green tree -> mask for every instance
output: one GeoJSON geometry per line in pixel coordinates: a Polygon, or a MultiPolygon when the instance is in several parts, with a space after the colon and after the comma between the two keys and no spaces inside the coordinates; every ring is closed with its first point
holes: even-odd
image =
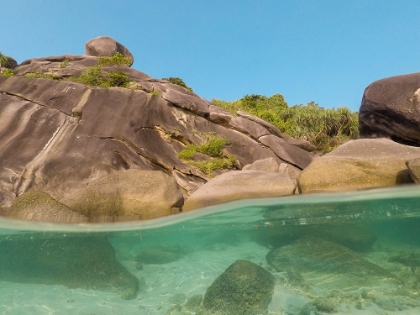
{"type": "Polygon", "coordinates": [[[191,87],[187,86],[183,80],[181,78],[177,77],[170,77],[168,78],[162,78],[162,80],[165,80],[173,84],[175,84],[183,87],[191,91],[191,92],[193,91],[191,87]]]}

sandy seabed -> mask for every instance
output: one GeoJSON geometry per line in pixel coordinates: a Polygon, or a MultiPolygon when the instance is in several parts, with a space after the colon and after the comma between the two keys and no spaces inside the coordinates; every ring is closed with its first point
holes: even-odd
{"type": "MultiPolygon", "coordinates": [[[[234,262],[238,259],[249,260],[270,270],[279,279],[283,278],[281,273],[277,273],[268,267],[265,259],[268,249],[253,242],[241,242],[234,245],[224,244],[215,244],[206,248],[197,249],[189,251],[178,261],[165,264],[145,264],[142,270],[137,270],[134,258],[140,249],[141,244],[124,248],[116,247],[117,258],[130,272],[139,278],[143,277],[147,285],[146,289],[139,292],[137,298],[133,300],[125,300],[113,293],[80,289],[70,289],[64,286],[52,285],[23,284],[4,282],[0,282],[0,314],[6,315],[62,315],[112,315],[117,314],[134,315],[165,315],[177,304],[182,304],[191,297],[198,294],[204,295],[208,286],[234,262]]],[[[337,315],[345,314],[366,315],[370,314],[381,315],[397,314],[402,315],[420,315],[420,298],[407,303],[407,297],[402,297],[406,309],[394,310],[388,305],[385,309],[370,301],[366,301],[360,298],[360,288],[357,292],[335,293],[343,297],[337,300],[337,315]]],[[[289,286],[281,281],[277,281],[274,294],[266,315],[313,315],[315,312],[301,312],[304,305],[312,301],[314,296],[289,286]]],[[[373,252],[365,257],[371,261],[382,265],[386,254],[373,252]]],[[[367,289],[379,294],[390,291],[386,284],[367,289]]],[[[390,299],[388,295],[382,295],[389,303],[399,304],[399,297],[395,296],[390,299]]]]}

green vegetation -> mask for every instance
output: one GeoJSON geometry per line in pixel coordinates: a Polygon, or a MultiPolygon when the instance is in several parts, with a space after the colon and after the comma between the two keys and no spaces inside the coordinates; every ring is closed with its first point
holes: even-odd
{"type": "Polygon", "coordinates": [[[69,60],[65,59],[67,60],[62,61],[60,64],[60,68],[66,68],[69,64],[69,60]]]}
{"type": "Polygon", "coordinates": [[[81,75],[69,78],[69,80],[79,83],[91,86],[108,87],[126,87],[131,80],[125,73],[121,71],[111,72],[104,72],[101,67],[102,66],[97,65],[97,66],[87,68],[83,71],[81,75]]]}
{"type": "Polygon", "coordinates": [[[43,78],[56,80],[59,78],[53,73],[44,73],[36,71],[37,72],[34,72],[28,73],[24,75],[24,78],[43,78]]]}
{"type": "Polygon", "coordinates": [[[129,58],[127,57],[124,57],[121,53],[117,52],[112,56],[108,57],[99,57],[99,59],[98,64],[101,66],[113,66],[117,67],[126,66],[130,66],[132,62],[133,61],[129,58]]]}
{"type": "Polygon", "coordinates": [[[1,76],[11,76],[15,75],[15,73],[13,69],[8,69],[4,70],[4,71],[0,73],[1,76]]]}
{"type": "Polygon", "coordinates": [[[154,90],[151,92],[150,93],[150,94],[155,95],[159,95],[158,91],[154,90]]]}
{"type": "Polygon", "coordinates": [[[7,67],[9,65],[9,61],[6,56],[4,56],[0,51],[0,74],[2,73],[1,68],[3,67],[7,67]]]}
{"type": "Polygon", "coordinates": [[[276,126],[283,132],[293,137],[307,140],[314,144],[318,152],[328,152],[337,146],[351,139],[355,139],[359,136],[358,129],[358,112],[351,112],[347,107],[340,107],[337,109],[325,109],[313,102],[303,105],[297,105],[289,107],[282,95],[276,94],[270,97],[258,95],[247,95],[241,99],[233,102],[227,102],[219,100],[213,100],[212,103],[229,111],[236,115],[236,111],[243,111],[259,117],[276,126]]]}
{"type": "Polygon", "coordinates": [[[188,164],[198,167],[202,172],[210,176],[213,176],[213,171],[217,169],[230,168],[236,162],[236,158],[224,153],[222,149],[229,141],[225,138],[221,138],[217,137],[215,133],[211,132],[212,133],[204,133],[205,141],[202,145],[190,144],[186,145],[183,150],[177,155],[181,159],[187,160],[188,164]],[[201,161],[192,161],[196,153],[201,153],[208,156],[209,158],[205,160],[201,161]]]}
{"type": "Polygon", "coordinates": [[[191,87],[187,86],[184,81],[180,78],[176,77],[170,77],[168,78],[162,78],[162,80],[165,80],[173,84],[175,84],[183,87],[191,91],[191,92],[193,91],[191,87]]]}

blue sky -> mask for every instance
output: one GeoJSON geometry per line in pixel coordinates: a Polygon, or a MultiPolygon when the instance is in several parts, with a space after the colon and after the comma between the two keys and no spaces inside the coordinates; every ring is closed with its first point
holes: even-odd
{"type": "Polygon", "coordinates": [[[84,46],[87,41],[101,35],[113,37],[128,48],[135,57],[134,68],[156,78],[169,77],[181,77],[196,93],[209,100],[215,98],[231,101],[249,94],[271,95],[277,93],[283,94],[287,102],[291,105],[314,101],[321,106],[329,108],[345,106],[358,111],[365,86],[374,81],[385,77],[420,71],[420,18],[420,0],[410,0],[213,0],[209,1],[199,0],[75,0],[71,1],[49,0],[0,0],[2,11],[0,22],[1,37],[0,51],[15,58],[18,62],[35,57],[68,54],[84,54],[84,46]]]}

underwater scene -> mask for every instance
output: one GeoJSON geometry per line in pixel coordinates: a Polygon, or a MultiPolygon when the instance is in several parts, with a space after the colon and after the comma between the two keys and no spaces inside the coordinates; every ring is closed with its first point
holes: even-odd
{"type": "Polygon", "coordinates": [[[303,195],[278,198],[244,200],[148,221],[98,224],[56,224],[18,221],[6,219],[0,219],[0,314],[52,314],[109,315],[113,314],[160,315],[254,314],[299,315],[334,314],[420,314],[420,186],[413,185],[344,193],[303,195]]]}

